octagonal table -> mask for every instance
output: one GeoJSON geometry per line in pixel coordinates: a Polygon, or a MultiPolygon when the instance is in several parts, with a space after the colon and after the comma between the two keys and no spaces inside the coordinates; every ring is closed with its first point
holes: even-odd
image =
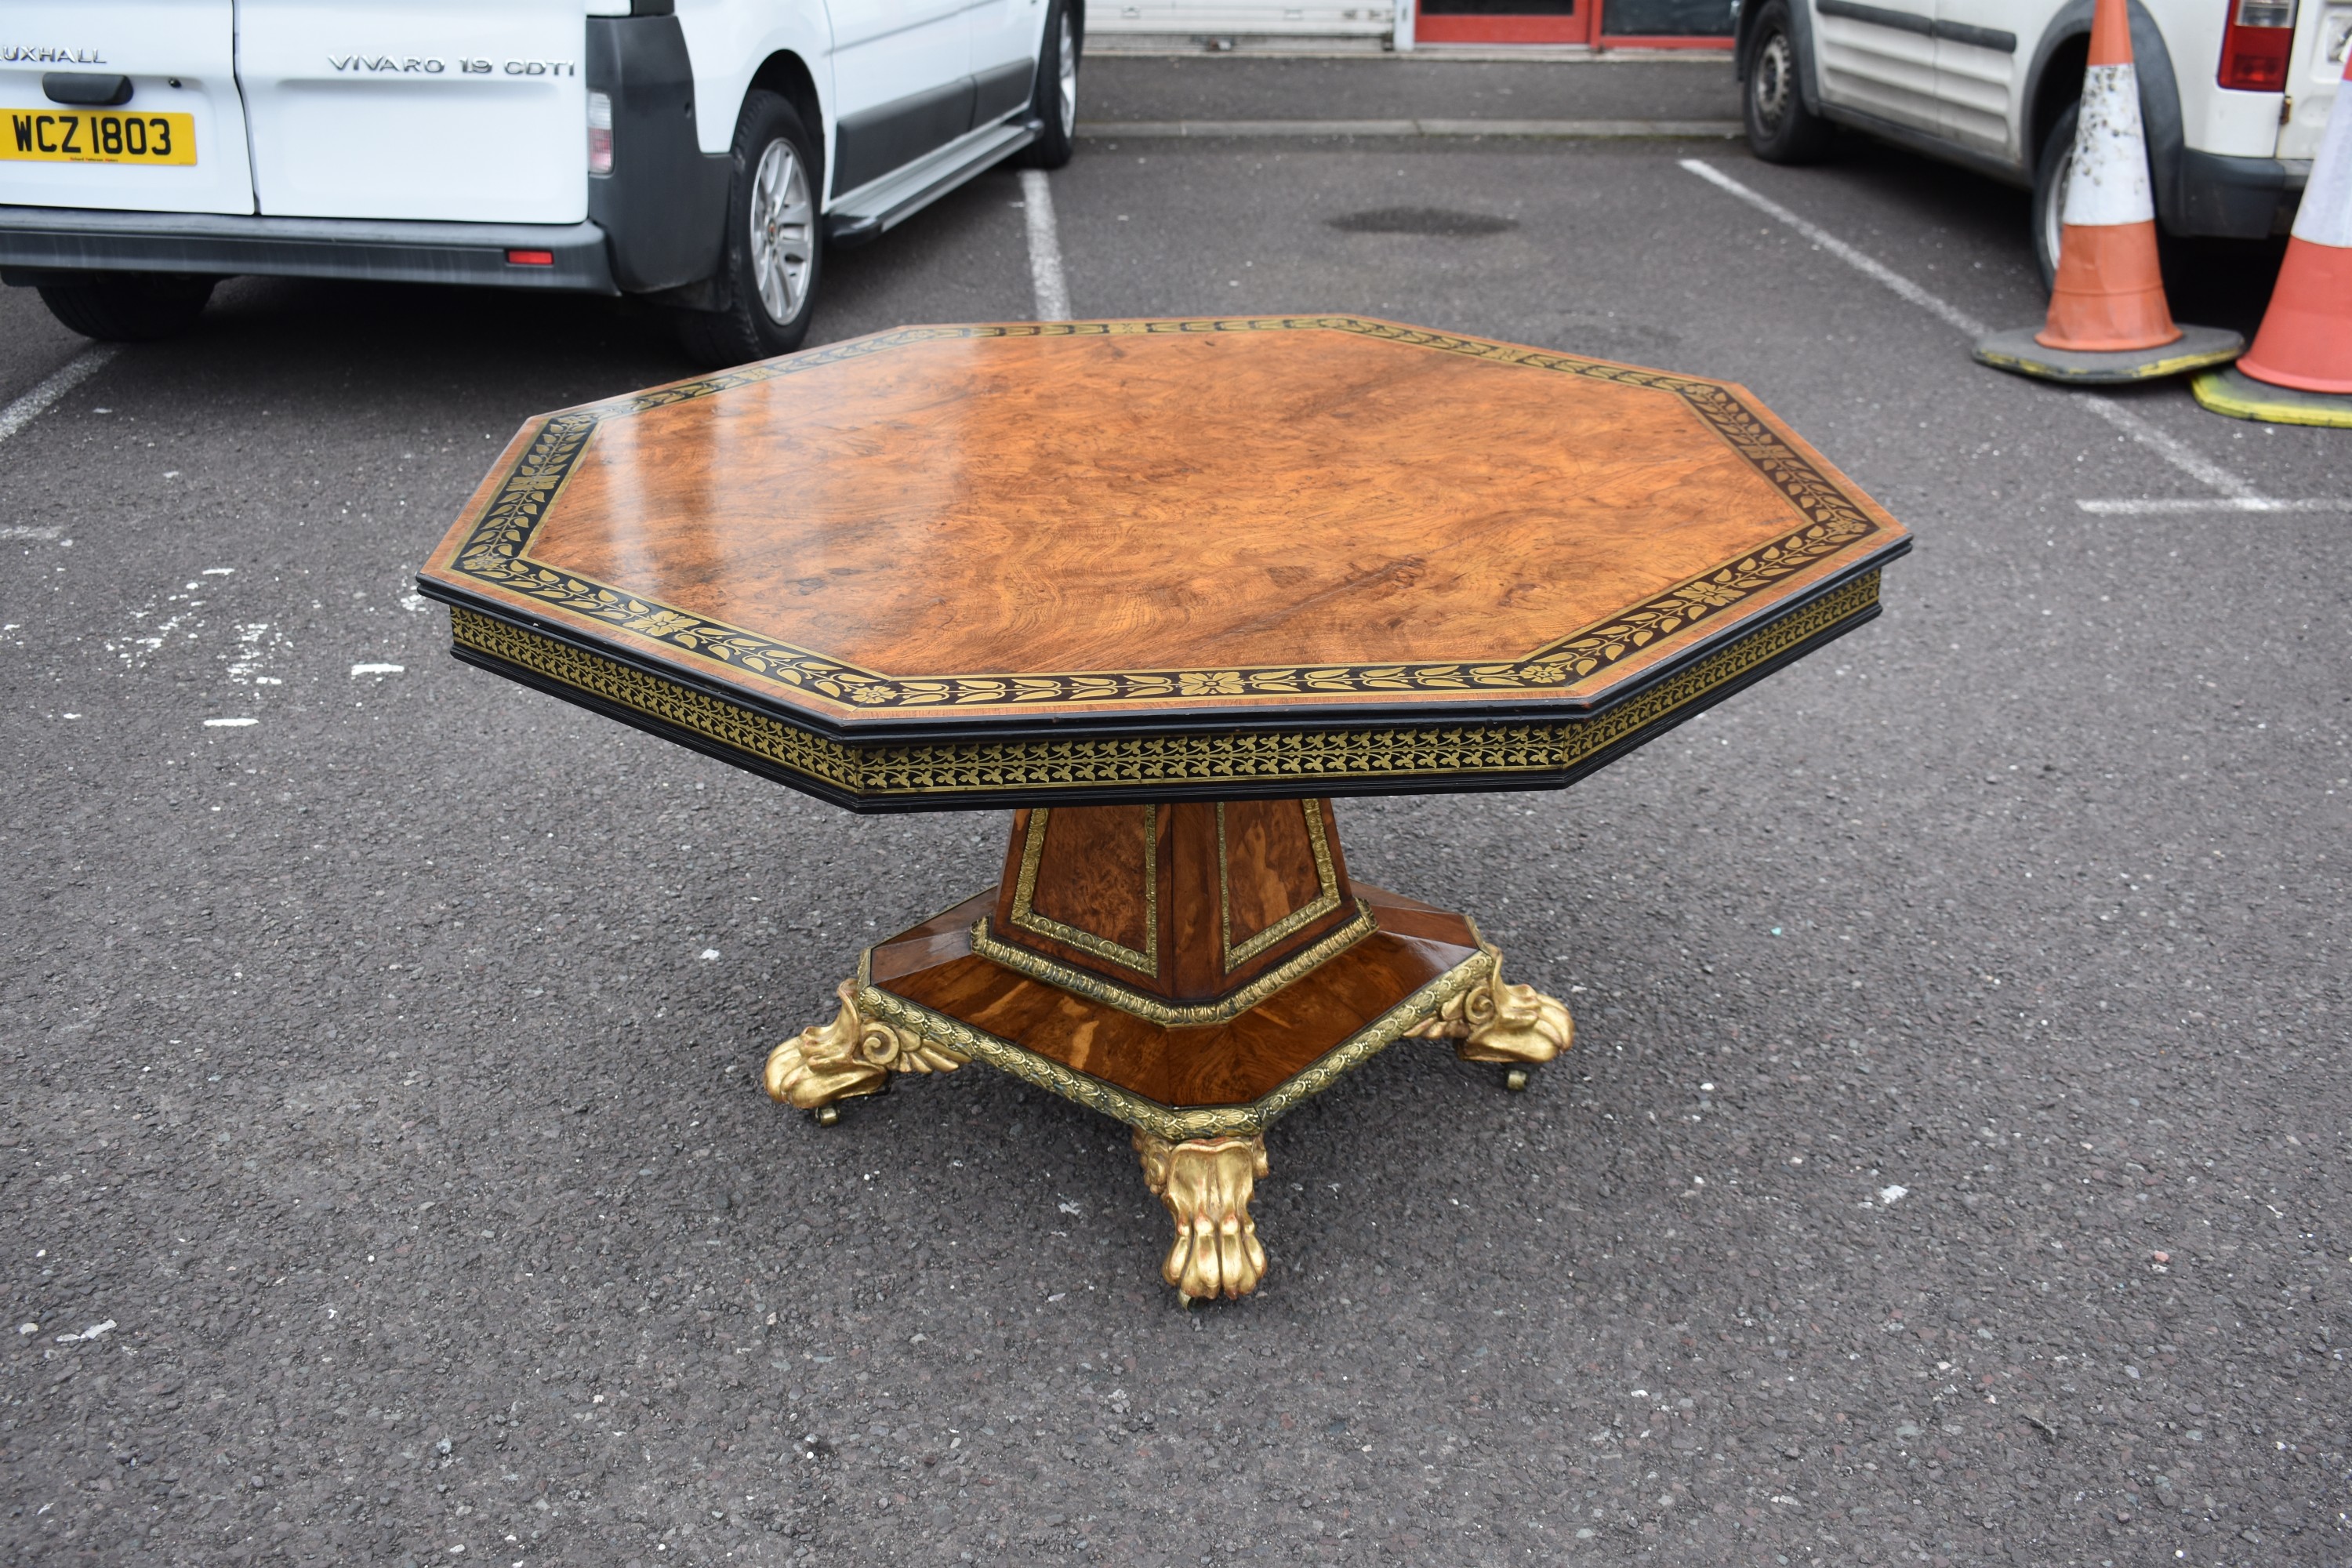
{"type": "Polygon", "coordinates": [[[1559,1001],[1512,983],[1470,920],[1349,878],[1329,802],[1332,795],[1560,787],[1874,616],[1882,566],[1908,546],[1905,531],[1738,386],[1368,320],[1306,318],[910,327],[531,419],[513,439],[418,579],[449,606],[458,658],[857,811],[1015,809],[1002,883],[861,953],[835,1016],[774,1049],[768,1089],[830,1123],[840,1102],[979,1060],[1125,1122],[1178,1232],[1161,1272],[1187,1300],[1251,1291],[1266,1266],[1247,1207],[1275,1120],[1393,1041],[1435,1038],[1519,1086],[1573,1036],[1559,1001]]]}

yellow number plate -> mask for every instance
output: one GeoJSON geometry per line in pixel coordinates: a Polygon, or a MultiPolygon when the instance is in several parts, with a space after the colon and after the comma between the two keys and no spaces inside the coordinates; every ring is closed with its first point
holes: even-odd
{"type": "Polygon", "coordinates": [[[140,114],[126,111],[0,109],[0,159],[26,161],[190,165],[197,162],[192,115],[185,113],[140,114]]]}

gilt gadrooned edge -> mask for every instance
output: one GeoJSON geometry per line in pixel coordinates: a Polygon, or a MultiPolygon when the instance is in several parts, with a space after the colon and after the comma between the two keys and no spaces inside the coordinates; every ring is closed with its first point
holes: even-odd
{"type": "Polygon", "coordinates": [[[1084,970],[1003,942],[992,935],[986,917],[976,922],[971,933],[973,951],[999,965],[1117,1008],[1165,1027],[1204,1026],[1227,1022],[1264,1002],[1274,994],[1372,933],[1378,928],[1368,903],[1357,899],[1359,915],[1225,996],[1201,1004],[1174,1004],[1123,986],[1084,970]]]}
{"type": "Polygon", "coordinates": [[[697,737],[713,749],[858,801],[888,802],[1250,784],[1292,784],[1322,795],[1351,784],[1424,778],[1502,780],[1565,772],[1809,640],[1871,610],[1878,599],[1879,572],[1874,568],[1595,714],[1551,721],[1446,722],[998,741],[945,741],[919,745],[838,742],[710,693],[463,606],[452,606],[452,637],[460,647],[617,710],[697,737]]]}
{"type": "Polygon", "coordinates": [[[877,335],[549,416],[488,498],[449,565],[456,575],[644,637],[670,650],[790,692],[877,716],[992,705],[1045,709],[1175,700],[1520,692],[1558,693],[1738,605],[1883,531],[1879,522],[1724,386],[1693,378],[1349,317],[1287,317],[1226,320],[918,327],[877,335]],[[1807,524],[1643,602],[1511,659],[1316,666],[898,677],[881,674],[530,560],[530,543],[583,455],[597,424],[906,345],[946,339],[1278,331],[1333,330],[1504,363],[1664,391],[1676,396],[1807,519],[1807,524]]]}
{"type": "Polygon", "coordinates": [[[1441,1012],[1448,1000],[1487,980],[1496,962],[1492,951],[1483,948],[1423,986],[1265,1095],[1244,1105],[1179,1110],[1161,1104],[882,989],[870,981],[871,948],[861,953],[857,972],[858,1009],[921,1037],[926,1042],[985,1063],[1040,1089],[1171,1142],[1263,1133],[1285,1114],[1441,1012]]]}

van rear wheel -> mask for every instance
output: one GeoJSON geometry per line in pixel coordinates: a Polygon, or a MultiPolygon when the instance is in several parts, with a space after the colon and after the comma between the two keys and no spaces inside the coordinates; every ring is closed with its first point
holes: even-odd
{"type": "Polygon", "coordinates": [[[68,281],[41,284],[37,290],[49,310],[61,323],[83,336],[104,342],[148,342],[176,336],[187,331],[200,316],[217,281],[212,278],[173,273],[95,273],[68,281]]]}
{"type": "Polygon", "coordinates": [[[709,367],[730,365],[791,353],[803,342],[813,316],[823,258],[818,198],[823,178],[813,140],[791,104],[776,94],[756,89],[747,94],[733,145],[734,164],[719,279],[728,301],[721,310],[679,311],[677,323],[682,346],[698,363],[709,367]]]}
{"type": "Polygon", "coordinates": [[[2065,195],[2072,169],[2072,155],[2079,121],[2079,101],[2067,104],[2046,135],[2037,161],[2032,206],[2035,255],[2045,294],[2054,287],[2059,259],[2065,195]]]}
{"type": "Polygon", "coordinates": [[[1748,142],[1758,158],[1776,163],[1797,164],[1815,162],[1828,153],[1835,128],[1806,107],[1800,79],[1800,62],[1786,0],[1769,0],[1759,16],[1742,81],[1743,121],[1748,142]]]}

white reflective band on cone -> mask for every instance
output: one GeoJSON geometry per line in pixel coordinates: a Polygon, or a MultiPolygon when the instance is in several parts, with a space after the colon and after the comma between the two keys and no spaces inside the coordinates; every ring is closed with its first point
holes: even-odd
{"type": "Polygon", "coordinates": [[[2352,97],[2341,89],[2324,129],[2321,146],[2315,159],[2293,227],[2293,237],[2306,242],[2334,247],[2352,247],[2352,97]]]}
{"type": "Polygon", "coordinates": [[[2090,67],[2086,71],[2077,131],[2061,220],[2064,226],[2114,226],[2153,221],[2155,215],[2147,167],[2134,66],[2124,64],[2090,67]]]}

